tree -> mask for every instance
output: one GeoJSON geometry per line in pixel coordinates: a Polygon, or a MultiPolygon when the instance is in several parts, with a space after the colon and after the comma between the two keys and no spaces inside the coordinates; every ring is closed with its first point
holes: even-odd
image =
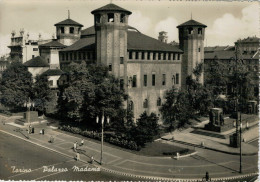
{"type": "Polygon", "coordinates": [[[14,62],[3,72],[0,86],[0,90],[1,96],[0,94],[1,99],[1,103],[5,106],[10,107],[10,108],[20,110],[24,108],[24,103],[28,101],[28,98],[32,96],[32,86],[33,82],[32,75],[22,63],[18,62],[14,62]]]}
{"type": "Polygon", "coordinates": [[[177,123],[176,122],[176,118],[177,110],[176,105],[178,94],[177,88],[173,87],[171,90],[167,91],[166,92],[165,97],[165,101],[162,105],[160,109],[160,111],[162,115],[163,121],[164,119],[164,124],[170,124],[169,128],[170,130],[175,128],[177,123]]]}
{"type": "Polygon", "coordinates": [[[157,118],[156,114],[152,113],[149,115],[145,112],[144,113],[140,115],[140,117],[137,122],[137,126],[133,128],[132,129],[132,137],[139,146],[143,146],[148,142],[152,142],[155,136],[157,136],[159,133],[158,116],[157,118]]]}
{"type": "Polygon", "coordinates": [[[49,86],[47,77],[43,75],[38,75],[35,80],[36,80],[34,84],[33,85],[33,95],[32,99],[34,100],[35,104],[35,109],[43,113],[54,113],[56,112],[57,102],[57,92],[56,90],[52,90],[49,86]]]}

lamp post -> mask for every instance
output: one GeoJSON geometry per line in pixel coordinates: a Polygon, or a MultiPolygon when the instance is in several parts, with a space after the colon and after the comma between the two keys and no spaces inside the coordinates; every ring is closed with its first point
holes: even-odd
{"type": "MultiPolygon", "coordinates": [[[[100,165],[102,165],[103,155],[103,132],[104,128],[103,130],[104,124],[104,116],[105,118],[104,114],[104,110],[102,111],[101,126],[101,154],[100,161],[100,165]]],[[[97,123],[99,123],[99,118],[97,115],[96,122],[97,123]]],[[[108,124],[110,120],[108,116],[107,117],[107,122],[108,124]]]]}
{"type": "Polygon", "coordinates": [[[242,173],[242,124],[241,115],[241,111],[240,114],[240,168],[239,173],[242,173]]]}

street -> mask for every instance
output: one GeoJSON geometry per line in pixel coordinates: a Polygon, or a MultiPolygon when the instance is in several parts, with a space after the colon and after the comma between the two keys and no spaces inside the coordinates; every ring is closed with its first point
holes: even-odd
{"type": "Polygon", "coordinates": [[[84,167],[89,166],[85,163],[76,161],[72,158],[68,158],[58,154],[19,139],[9,135],[0,132],[0,144],[1,142],[0,151],[0,179],[5,180],[87,180],[126,180],[139,180],[133,178],[113,175],[113,174],[105,172],[73,172],[72,168],[73,166],[84,167]],[[58,168],[67,168],[70,172],[43,172],[43,166],[46,166],[58,168]],[[12,172],[14,167],[17,169],[31,169],[32,172],[28,173],[18,173],[12,172]]]}

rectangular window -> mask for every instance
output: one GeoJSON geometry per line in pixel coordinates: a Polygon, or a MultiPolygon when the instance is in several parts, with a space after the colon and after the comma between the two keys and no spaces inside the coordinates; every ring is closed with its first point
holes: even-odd
{"type": "Polygon", "coordinates": [[[66,32],[64,31],[64,27],[61,27],[61,33],[62,33],[66,32]]]}
{"type": "Polygon", "coordinates": [[[202,28],[198,28],[198,34],[202,34],[202,28]]]}
{"type": "Polygon", "coordinates": [[[200,52],[200,48],[198,48],[198,52],[200,52]]]}
{"type": "Polygon", "coordinates": [[[176,55],[177,54],[173,53],[173,60],[176,60],[176,55]]]}
{"type": "Polygon", "coordinates": [[[141,56],[143,61],[145,58],[145,53],[143,51],[141,55],[143,56],[141,56]]]}
{"type": "Polygon", "coordinates": [[[112,64],[109,64],[109,71],[112,71],[112,64]]]}
{"type": "Polygon", "coordinates": [[[179,84],[179,73],[176,73],[176,84],[179,84]]]}
{"type": "Polygon", "coordinates": [[[70,53],[70,60],[72,60],[72,53],[70,53]]]}
{"type": "Polygon", "coordinates": [[[158,53],[158,60],[161,60],[161,53],[158,53]]]}
{"type": "Polygon", "coordinates": [[[144,75],[144,77],[143,84],[145,88],[147,85],[147,75],[144,75]]]}
{"type": "Polygon", "coordinates": [[[163,56],[163,60],[166,60],[166,53],[164,53],[163,56]]]}
{"type": "Polygon", "coordinates": [[[86,60],[86,52],[83,52],[83,60],[86,60]]]}
{"type": "Polygon", "coordinates": [[[124,64],[124,58],[122,57],[120,57],[120,64],[124,64]]]}
{"type": "Polygon", "coordinates": [[[114,14],[112,13],[108,13],[108,22],[114,22],[114,14]]]}
{"type": "Polygon", "coordinates": [[[162,85],[166,85],[166,74],[162,74],[162,85]]]}
{"type": "Polygon", "coordinates": [[[152,74],[152,86],[155,86],[155,74],[152,74]]]}
{"type": "Polygon", "coordinates": [[[133,75],[132,86],[132,87],[136,87],[137,85],[137,76],[135,75],[133,75]]]}
{"type": "Polygon", "coordinates": [[[70,34],[74,34],[74,27],[70,27],[70,34]]]}
{"type": "Polygon", "coordinates": [[[33,51],[38,51],[38,48],[33,48],[33,51]]]}
{"type": "Polygon", "coordinates": [[[120,89],[123,90],[124,86],[124,79],[120,79],[120,89]]]}
{"type": "Polygon", "coordinates": [[[171,60],[171,55],[173,54],[169,53],[168,54],[168,60],[171,60]]]}
{"type": "Polygon", "coordinates": [[[132,59],[132,51],[130,51],[129,54],[129,59],[132,59]]]}
{"type": "Polygon", "coordinates": [[[67,52],[66,55],[66,59],[68,62],[69,57],[67,52]]]}
{"type": "Polygon", "coordinates": [[[65,58],[64,53],[61,53],[62,59],[64,62],[65,58]]]}
{"type": "Polygon", "coordinates": [[[147,55],[147,59],[150,60],[150,52],[148,52],[147,55]]]}
{"type": "Polygon", "coordinates": [[[135,59],[139,59],[139,55],[138,52],[136,52],[135,57],[135,59]]]}
{"type": "Polygon", "coordinates": [[[81,59],[81,52],[78,52],[78,55],[80,61],[81,59]]]}
{"type": "Polygon", "coordinates": [[[177,54],[177,60],[180,60],[180,54],[177,54]]]}
{"type": "Polygon", "coordinates": [[[74,60],[77,60],[77,54],[78,53],[74,52],[74,60]]]}
{"type": "Polygon", "coordinates": [[[120,17],[120,22],[123,23],[125,22],[125,14],[121,14],[120,17]]]}
{"type": "Polygon", "coordinates": [[[154,51],[153,56],[153,60],[156,60],[156,53],[154,51]]]}
{"type": "Polygon", "coordinates": [[[97,14],[96,17],[95,15],[96,23],[100,23],[101,18],[100,14],[97,14]]]}

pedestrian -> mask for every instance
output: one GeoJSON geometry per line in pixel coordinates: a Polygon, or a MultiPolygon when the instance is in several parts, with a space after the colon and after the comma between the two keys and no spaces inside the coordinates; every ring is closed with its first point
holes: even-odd
{"type": "Polygon", "coordinates": [[[91,156],[91,163],[92,165],[94,161],[94,157],[92,156],[91,156]]]}
{"type": "Polygon", "coordinates": [[[246,129],[249,129],[249,122],[247,120],[246,125],[246,129]]]}
{"type": "Polygon", "coordinates": [[[50,143],[54,143],[54,139],[52,135],[50,138],[50,143]]]}
{"type": "Polygon", "coordinates": [[[42,129],[42,133],[44,136],[45,131],[46,130],[42,129]]]}
{"type": "Polygon", "coordinates": [[[74,144],[73,148],[76,153],[77,147],[77,140],[74,144]]]}
{"type": "Polygon", "coordinates": [[[85,145],[84,144],[84,139],[82,139],[81,142],[81,146],[85,145]]]}
{"type": "Polygon", "coordinates": [[[80,155],[77,151],[76,156],[76,160],[79,161],[80,159],[80,155]]]}

